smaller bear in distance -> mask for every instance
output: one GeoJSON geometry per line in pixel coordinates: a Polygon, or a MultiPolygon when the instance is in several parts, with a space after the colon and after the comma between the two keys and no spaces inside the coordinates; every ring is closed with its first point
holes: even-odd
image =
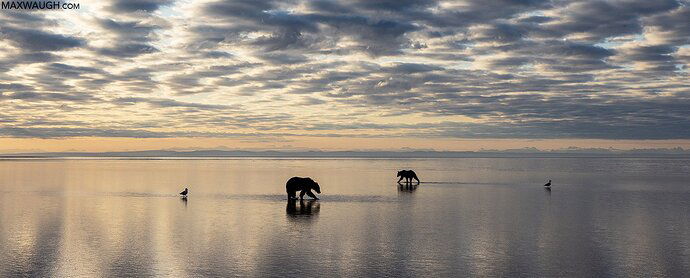
{"type": "Polygon", "coordinates": [[[417,181],[417,184],[420,184],[420,180],[418,178],[416,174],[413,170],[402,170],[397,172],[397,177],[401,177],[400,178],[398,181],[399,184],[403,179],[404,177],[406,183],[408,184],[412,182],[413,179],[417,181]]]}

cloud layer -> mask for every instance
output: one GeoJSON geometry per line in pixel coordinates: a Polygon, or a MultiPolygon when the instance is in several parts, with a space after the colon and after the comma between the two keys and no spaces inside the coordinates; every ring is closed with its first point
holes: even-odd
{"type": "Polygon", "coordinates": [[[568,1],[492,0],[443,1],[371,0],[262,1],[254,0],[214,1],[109,1],[81,3],[81,10],[38,11],[1,11],[0,22],[0,136],[49,138],[62,137],[258,137],[275,138],[282,136],[456,138],[517,138],[690,139],[690,19],[690,2],[672,0],[568,1]]]}

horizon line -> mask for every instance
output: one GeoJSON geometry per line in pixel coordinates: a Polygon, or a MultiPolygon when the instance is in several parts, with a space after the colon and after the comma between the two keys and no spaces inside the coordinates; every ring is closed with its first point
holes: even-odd
{"type": "Polygon", "coordinates": [[[652,148],[623,150],[610,148],[571,148],[548,150],[542,150],[535,148],[531,148],[496,150],[456,151],[430,150],[268,150],[224,150],[214,149],[192,150],[170,150],[160,149],[156,150],[122,151],[89,152],[77,151],[51,152],[28,152],[0,153],[0,158],[8,159],[17,158],[132,158],[216,158],[248,157],[304,158],[452,158],[533,157],[686,157],[690,158],[690,151],[680,147],[674,148],[652,148]]]}

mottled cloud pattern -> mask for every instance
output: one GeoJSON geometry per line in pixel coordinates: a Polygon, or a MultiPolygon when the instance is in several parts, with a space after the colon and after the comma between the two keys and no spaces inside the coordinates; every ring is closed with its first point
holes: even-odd
{"type": "Polygon", "coordinates": [[[81,10],[59,11],[0,11],[0,137],[37,138],[83,137],[165,138],[170,137],[249,137],[269,140],[289,136],[347,137],[489,138],[690,139],[690,2],[677,0],[631,0],[601,1],[479,0],[454,1],[428,0],[290,0],[286,1],[236,0],[230,1],[112,0],[81,2],[81,10]]]}

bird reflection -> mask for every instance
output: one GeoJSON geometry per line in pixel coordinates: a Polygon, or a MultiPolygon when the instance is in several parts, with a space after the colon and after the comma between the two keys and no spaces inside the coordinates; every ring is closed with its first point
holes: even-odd
{"type": "Polygon", "coordinates": [[[182,197],[181,199],[180,197],[181,202],[184,204],[185,208],[187,207],[187,203],[188,201],[186,197],[182,197]]]}
{"type": "Polygon", "coordinates": [[[407,183],[402,184],[400,182],[398,188],[400,192],[413,192],[417,189],[418,185],[417,184],[407,183]]]}
{"type": "Polygon", "coordinates": [[[549,196],[551,195],[551,188],[549,187],[545,187],[544,189],[546,194],[549,196]]]}
{"type": "Polygon", "coordinates": [[[320,210],[320,205],[319,201],[315,200],[292,200],[288,199],[286,209],[287,215],[295,217],[300,216],[310,216],[318,214],[320,210]]]}

